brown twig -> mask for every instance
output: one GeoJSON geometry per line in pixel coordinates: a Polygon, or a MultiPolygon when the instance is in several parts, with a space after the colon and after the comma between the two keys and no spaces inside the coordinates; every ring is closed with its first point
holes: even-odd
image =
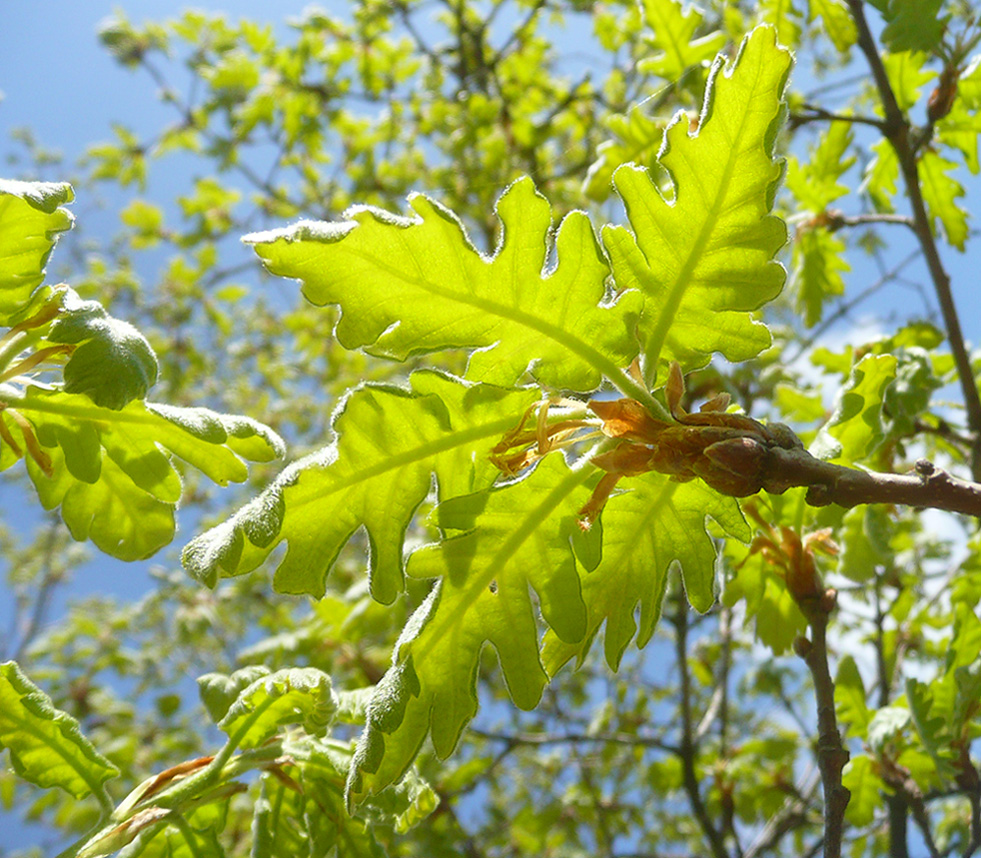
{"type": "Polygon", "coordinates": [[[675,629],[676,656],[680,675],[679,692],[681,714],[679,759],[682,767],[684,790],[688,797],[690,807],[709,845],[713,858],[728,858],[722,833],[715,825],[701,795],[696,768],[698,747],[694,734],[694,727],[691,703],[691,679],[688,667],[688,601],[680,596],[677,600],[677,610],[672,618],[675,629]]]}
{"type": "Polygon", "coordinates": [[[795,650],[804,660],[812,676],[817,704],[818,726],[818,743],[817,754],[825,804],[823,850],[824,858],[840,858],[844,825],[844,814],[850,798],[850,792],[842,783],[842,771],[850,756],[843,745],[837,725],[834,698],[834,686],[829,667],[826,635],[829,616],[835,605],[835,591],[829,590],[814,599],[801,599],[798,603],[808,619],[811,631],[811,640],[801,637],[795,643],[795,650]]]}
{"type": "Polygon", "coordinates": [[[936,292],[963,394],[970,428],[974,436],[972,448],[971,467],[973,478],[981,483],[981,397],[975,380],[951,290],[949,276],[944,268],[934,236],[919,182],[917,160],[918,136],[899,106],[864,14],[863,0],[847,0],[857,28],[859,46],[869,64],[882,104],[885,118],[881,130],[896,152],[913,215],[914,227],[936,292]]]}
{"type": "Polygon", "coordinates": [[[913,474],[902,475],[872,472],[849,468],[816,459],[801,448],[770,447],[764,468],[763,489],[778,494],[793,486],[809,486],[806,501],[813,506],[824,506],[834,503],[846,508],[873,503],[897,504],[923,508],[931,508],[981,517],[981,484],[958,479],[925,459],[917,460],[913,474]]]}

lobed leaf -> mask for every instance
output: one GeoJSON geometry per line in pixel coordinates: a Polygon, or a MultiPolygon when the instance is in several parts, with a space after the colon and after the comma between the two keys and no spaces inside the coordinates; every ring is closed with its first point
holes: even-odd
{"type": "Polygon", "coordinates": [[[73,224],[73,216],[61,205],[73,201],[74,195],[71,185],[64,183],[31,183],[0,179],[0,325],[8,325],[19,311],[30,302],[32,296],[42,282],[48,258],[59,234],[71,228],[73,224]]]}
{"type": "Polygon", "coordinates": [[[969,232],[967,211],[957,204],[957,200],[964,196],[964,187],[949,174],[958,167],[955,163],[944,158],[935,152],[927,150],[918,162],[918,171],[924,199],[927,205],[933,228],[938,220],[942,226],[948,242],[959,250],[964,251],[969,232]]]}
{"type": "Polygon", "coordinates": [[[50,343],[69,344],[76,346],[63,370],[65,390],[69,393],[85,393],[98,405],[118,410],[134,399],[143,399],[156,380],[158,368],[156,356],[146,339],[130,324],[110,316],[97,301],[81,301],[73,290],[67,290],[61,312],[45,336],[50,343]]]}
{"type": "Polygon", "coordinates": [[[409,558],[408,575],[440,578],[425,602],[410,618],[396,646],[392,666],[379,684],[368,708],[366,729],[359,741],[347,788],[349,804],[356,804],[399,779],[411,763],[427,735],[431,735],[436,754],[443,759],[452,752],[463,729],[477,710],[476,683],[480,651],[487,642],[495,648],[512,701],[525,710],[536,706],[547,680],[539,655],[538,630],[529,586],[534,589],[544,619],[562,640],[579,644],[587,631],[587,615],[570,540],[578,527],[578,512],[588,498],[595,469],[570,469],[560,455],[546,457],[529,476],[519,482],[441,503],[434,514],[447,536],[439,543],[418,550],[409,558]]]}
{"type": "Polygon", "coordinates": [[[546,271],[552,211],[527,177],[509,186],[496,205],[503,236],[493,256],[487,258],[475,249],[455,215],[421,194],[409,197],[415,217],[399,218],[373,208],[359,207],[348,210],[346,223],[304,223],[246,237],[272,273],[302,280],[304,295],[317,305],[338,304],[343,313],[334,333],[346,349],[366,348],[370,353],[403,361],[411,355],[455,348],[474,349],[467,372],[469,378],[509,387],[530,371],[540,383],[554,388],[589,391],[630,363],[637,351],[633,333],[641,296],[629,294],[610,305],[603,304],[608,268],[586,215],[575,211],[562,221],[555,238],[556,266],[546,271]]]}
{"type": "Polygon", "coordinates": [[[583,598],[587,609],[586,638],[581,642],[565,642],[551,631],[546,635],[542,656],[548,673],[554,676],[565,662],[575,656],[581,664],[601,624],[605,623],[605,655],[610,668],[617,670],[625,649],[636,634],[638,648],[648,644],[660,615],[669,569],[675,563],[679,563],[688,600],[699,612],[709,610],[716,598],[715,572],[717,548],[704,526],[709,516],[735,537],[747,543],[752,535],[734,499],[715,492],[699,480],[686,483],[673,482],[663,475],[653,473],[621,482],[626,491],[610,499],[603,514],[603,549],[600,563],[582,577],[583,598]]]}
{"type": "Polygon", "coordinates": [[[102,551],[127,561],[149,556],[174,538],[174,510],[182,491],[181,479],[167,451],[190,464],[221,485],[246,480],[248,470],[243,460],[270,461],[283,453],[283,443],[273,431],[247,418],[227,416],[199,408],[181,408],[134,401],[117,410],[95,405],[88,397],[31,385],[22,392],[0,384],[0,398],[7,406],[0,417],[9,438],[22,437],[28,471],[45,509],[58,508],[75,539],[91,539],[102,551]],[[28,423],[26,430],[14,416],[28,423]]]}
{"type": "Polygon", "coordinates": [[[920,52],[931,52],[941,44],[950,15],[941,15],[941,10],[944,0],[888,0],[888,2],[879,4],[886,25],[881,34],[881,39],[891,52],[915,51],[920,52]]]}
{"type": "Polygon", "coordinates": [[[651,49],[652,54],[638,61],[637,67],[640,72],[654,74],[669,82],[678,81],[689,69],[706,64],[724,47],[726,40],[725,34],[716,30],[696,38],[696,33],[703,25],[704,17],[696,7],[674,0],[642,0],[641,8],[645,24],[651,29],[651,35],[644,35],[644,44],[651,49]]]}
{"type": "Polygon", "coordinates": [[[77,799],[103,791],[103,784],[119,773],[117,768],[99,752],[82,733],[78,721],[67,713],[55,708],[50,698],[27,678],[13,661],[0,664],[0,748],[7,748],[14,769],[20,777],[42,788],[60,787],[77,799]]]}
{"type": "Polygon", "coordinates": [[[873,453],[885,436],[886,428],[883,424],[883,401],[888,387],[895,378],[897,363],[895,355],[866,355],[854,366],[846,383],[839,393],[835,408],[828,422],[820,431],[811,448],[812,455],[842,463],[857,462],[873,453]]]}
{"type": "Polygon", "coordinates": [[[238,747],[251,748],[259,746],[284,724],[300,724],[308,734],[323,736],[333,720],[337,705],[329,676],[316,668],[292,668],[280,670],[255,680],[242,690],[218,725],[238,747]]]}
{"type": "Polygon", "coordinates": [[[642,349],[648,380],[652,380],[659,364],[677,359],[685,369],[703,365],[716,350],[735,362],[753,357],[770,344],[770,332],[749,313],[775,297],[783,286],[784,268],[772,258],[787,238],[784,223],[770,213],[782,167],[773,157],[774,139],[782,116],[781,99],[792,61],[789,52],[777,46],[774,29],[760,26],[744,41],[735,62],[727,66],[720,58],[713,67],[696,133],[690,130],[688,117],[680,114],[666,131],[659,162],[670,173],[675,193],[673,201],[664,199],[646,172],[630,165],[621,166],[614,175],[614,185],[624,203],[633,233],[622,227],[605,227],[602,235],[619,289],[639,289],[645,297],[642,349]]]}
{"type": "Polygon", "coordinates": [[[370,545],[369,574],[373,596],[389,604],[402,589],[402,542],[413,513],[432,489],[432,474],[436,474],[439,496],[445,498],[487,487],[499,474],[488,459],[490,449],[540,395],[536,389],[509,391],[489,385],[471,385],[427,370],[410,376],[411,390],[366,385],[353,392],[338,409],[333,420],[336,443],[287,468],[269,488],[225,522],[193,540],[184,551],[184,565],[195,578],[213,587],[220,576],[235,576],[255,569],[281,540],[289,547],[276,572],[274,585],[279,592],[324,594],[326,576],[341,549],[359,527],[365,527],[370,545]]]}

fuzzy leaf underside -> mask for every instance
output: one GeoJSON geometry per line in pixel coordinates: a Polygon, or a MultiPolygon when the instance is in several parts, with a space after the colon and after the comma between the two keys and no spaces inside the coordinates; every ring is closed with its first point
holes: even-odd
{"type": "Polygon", "coordinates": [[[100,790],[103,783],[118,774],[118,769],[98,752],[82,734],[77,720],[54,707],[50,698],[26,677],[15,662],[0,663],[0,747],[9,749],[11,763],[19,776],[42,788],[61,787],[78,800],[100,790]]]}
{"type": "Polygon", "coordinates": [[[322,736],[331,724],[337,709],[337,701],[328,675],[315,668],[290,668],[258,678],[241,691],[238,697],[218,724],[219,728],[235,740],[239,748],[256,748],[275,733],[281,725],[300,723],[308,734],[322,736]]]}
{"type": "Polygon", "coordinates": [[[71,186],[66,183],[28,183],[0,179],[0,325],[9,325],[13,318],[30,300],[32,295],[42,282],[48,258],[59,234],[71,228],[73,221],[72,214],[60,206],[73,200],[74,196],[71,186]]]}
{"type": "Polygon", "coordinates": [[[443,759],[453,751],[461,732],[477,710],[476,681],[481,648],[488,642],[495,648],[511,698],[522,709],[536,706],[547,680],[539,655],[539,632],[529,587],[534,589],[543,617],[565,641],[579,642],[586,632],[586,612],[571,542],[578,525],[578,511],[590,496],[588,484],[597,475],[594,469],[571,470],[560,454],[545,458],[529,476],[519,482],[447,501],[433,512],[446,536],[441,542],[418,550],[409,558],[408,575],[423,578],[440,578],[424,604],[411,616],[396,646],[392,666],[378,686],[368,707],[366,728],[360,740],[348,784],[349,803],[356,804],[399,779],[411,763],[426,736],[430,734],[437,754],[443,759]]]}
{"type": "Polygon", "coordinates": [[[402,589],[402,542],[413,513],[430,492],[435,472],[440,497],[450,497],[490,485],[498,474],[488,459],[490,449],[540,395],[534,388],[509,391],[489,385],[471,385],[425,370],[411,376],[411,389],[366,386],[356,390],[336,413],[332,427],[338,438],[333,445],[289,467],[269,488],[225,522],[191,541],[184,553],[184,565],[195,578],[213,587],[219,578],[242,574],[255,569],[281,540],[289,547],[276,572],[274,586],[281,592],[324,595],[326,576],[336,557],[358,528],[365,527],[370,545],[369,574],[374,597],[389,604],[402,589]]]}
{"type": "MultiPolygon", "coordinates": [[[[148,557],[174,537],[174,509],[181,496],[182,482],[168,452],[193,466],[220,485],[244,481],[248,475],[245,460],[269,462],[283,453],[282,441],[271,430],[247,418],[225,416],[201,408],[181,408],[134,401],[119,410],[97,406],[86,396],[31,385],[23,393],[0,386],[0,395],[10,406],[0,414],[6,432],[13,438],[25,438],[11,411],[28,421],[37,437],[39,455],[24,455],[30,477],[46,510],[59,507],[74,539],[91,539],[102,551],[126,561],[148,557]]],[[[4,467],[20,458],[9,454],[10,444],[4,444],[4,467]]]]}
{"type": "Polygon", "coordinates": [[[66,288],[61,313],[48,330],[46,340],[51,343],[75,345],[74,349],[63,371],[65,392],[87,394],[96,404],[118,410],[134,399],[143,399],[157,380],[158,365],[156,357],[148,342],[138,330],[128,323],[111,317],[97,301],[80,301],[74,291],[66,288]]]}
{"type": "Polygon", "coordinates": [[[343,312],[335,333],[342,346],[396,359],[454,348],[472,349],[467,378],[509,387],[530,371],[536,380],[553,388],[590,391],[598,387],[604,374],[611,375],[631,362],[637,351],[634,333],[641,296],[625,294],[612,306],[603,305],[608,268],[586,214],[574,211],[563,220],[555,236],[556,266],[546,271],[552,219],[549,205],[526,177],[509,186],[496,205],[503,235],[492,258],[477,252],[455,215],[421,194],[408,198],[415,216],[405,219],[363,206],[348,210],[346,222],[334,224],[308,222],[246,237],[272,273],[302,280],[304,295],[316,305],[338,304],[343,312]]]}
{"type": "Polygon", "coordinates": [[[715,351],[735,362],[751,358],[770,344],[769,332],[750,313],[779,294],[786,276],[783,267],[772,258],[787,239],[784,223],[770,213],[783,166],[772,156],[775,137],[782,115],[782,95],[791,64],[790,53],[777,46],[774,29],[760,26],[744,41],[736,61],[728,66],[718,59],[710,77],[697,133],[690,133],[688,118],[682,114],[666,130],[659,162],[672,177],[674,200],[665,200],[644,170],[625,164],[614,173],[614,185],[625,206],[633,232],[621,227],[605,227],[602,236],[619,289],[638,288],[645,296],[642,351],[651,380],[659,363],[677,359],[685,369],[704,365],[715,351]]]}
{"type": "Polygon", "coordinates": [[[689,603],[703,613],[715,602],[716,545],[705,529],[706,517],[711,517],[729,534],[747,543],[752,535],[734,499],[715,492],[699,480],[686,483],[673,482],[663,475],[653,473],[622,481],[624,492],[611,498],[603,514],[603,550],[601,563],[582,577],[583,596],[587,609],[587,635],[583,642],[567,643],[550,631],[545,638],[542,657],[548,674],[553,677],[566,662],[575,656],[581,664],[601,624],[605,621],[604,651],[609,666],[616,671],[627,647],[636,634],[638,648],[648,644],[657,622],[671,564],[679,563],[689,603]]]}

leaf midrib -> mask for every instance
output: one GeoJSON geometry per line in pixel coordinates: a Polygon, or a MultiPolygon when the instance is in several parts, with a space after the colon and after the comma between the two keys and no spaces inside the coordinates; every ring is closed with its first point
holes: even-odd
{"type": "MultiPolygon", "coordinates": [[[[690,281],[718,222],[735,172],[735,166],[744,147],[731,145],[722,178],[718,184],[713,204],[709,208],[707,216],[703,220],[695,240],[659,314],[657,322],[648,338],[645,349],[648,369],[649,381],[653,382],[660,354],[686,291],[691,286],[690,281]]],[[[750,112],[742,111],[736,134],[732,135],[732,140],[740,140],[750,112]]],[[[747,88],[754,93],[761,77],[757,66],[756,80],[747,88]]],[[[720,97],[717,90],[712,98],[720,97]]],[[[668,212],[677,211],[669,207],[668,212]]],[[[720,69],[719,75],[725,75],[720,69]]]]}

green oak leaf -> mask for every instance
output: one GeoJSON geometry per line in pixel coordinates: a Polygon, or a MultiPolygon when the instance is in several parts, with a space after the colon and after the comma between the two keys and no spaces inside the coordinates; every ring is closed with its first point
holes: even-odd
{"type": "Polygon", "coordinates": [[[595,468],[570,469],[560,454],[545,458],[531,474],[520,481],[442,503],[433,514],[446,534],[442,542],[419,549],[409,558],[408,575],[439,578],[425,603],[411,616],[396,645],[392,666],[379,684],[368,708],[366,729],[360,739],[348,783],[348,801],[354,805],[399,779],[410,764],[428,734],[438,757],[448,757],[477,708],[476,681],[481,649],[486,642],[495,648],[511,698],[523,710],[536,706],[547,680],[540,658],[536,611],[528,588],[534,588],[543,618],[563,641],[579,644],[587,630],[587,616],[571,541],[578,524],[578,511],[588,499],[595,468]]]}
{"type": "Polygon", "coordinates": [[[734,362],[751,358],[770,345],[770,334],[750,313],[780,293],[786,272],[772,257],[787,240],[783,222],[770,214],[782,168],[772,155],[775,138],[783,113],[781,99],[792,61],[789,52],[777,46],[774,29],[761,26],[745,39],[734,64],[714,63],[697,132],[691,132],[688,118],[680,115],[666,131],[659,162],[671,175],[675,198],[664,199],[646,172],[629,164],[620,167],[613,176],[616,189],[625,206],[633,233],[622,227],[605,227],[602,235],[619,289],[640,289],[646,299],[641,329],[647,379],[652,382],[660,363],[677,359],[685,369],[703,365],[716,350],[734,362]]]}
{"type": "Polygon", "coordinates": [[[386,854],[372,833],[375,821],[394,822],[397,832],[407,831],[431,813],[439,801],[430,786],[411,770],[397,787],[390,788],[361,807],[357,818],[349,815],[344,806],[343,792],[352,756],[352,745],[334,740],[291,734],[286,737],[282,748],[291,761],[288,773],[301,787],[300,791],[270,775],[263,777],[260,800],[256,805],[252,829],[254,854],[278,858],[293,858],[298,855],[327,855],[339,858],[381,858],[386,854]]]}
{"type": "Polygon", "coordinates": [[[883,403],[887,387],[895,380],[897,359],[894,355],[866,355],[854,366],[846,383],[839,393],[835,408],[827,424],[821,429],[810,450],[812,455],[840,463],[852,463],[862,460],[873,453],[885,436],[887,428],[883,423],[883,403]]]}
{"type": "Polygon", "coordinates": [[[259,677],[243,689],[218,724],[236,746],[243,748],[256,748],[277,732],[279,727],[288,724],[300,724],[309,735],[323,736],[333,721],[337,705],[329,676],[316,668],[289,668],[259,677]]]}
{"type": "MultiPolygon", "coordinates": [[[[888,53],[883,56],[883,64],[900,110],[906,111],[915,106],[920,99],[920,88],[934,77],[934,73],[924,68],[928,56],[922,53],[898,52],[900,53],[888,53]]],[[[882,140],[889,145],[888,141],[882,140]]]]}
{"type": "Polygon", "coordinates": [[[937,139],[943,143],[958,149],[962,153],[965,162],[972,174],[977,174],[981,168],[978,153],[978,136],[981,131],[981,56],[975,56],[957,80],[957,94],[950,112],[937,123],[936,128],[937,139]]]}
{"type": "Polygon", "coordinates": [[[182,482],[168,452],[188,463],[221,485],[247,479],[246,460],[268,462],[283,454],[283,443],[273,431],[247,418],[221,415],[203,408],[184,408],[134,401],[117,410],[96,405],[86,396],[30,385],[23,391],[0,384],[0,401],[7,406],[0,414],[3,432],[18,442],[18,458],[23,457],[42,504],[47,510],[61,506],[61,514],[75,539],[90,539],[103,551],[121,559],[132,560],[150,556],[174,537],[174,509],[181,496],[182,482]]]}
{"type": "Polygon", "coordinates": [[[964,187],[950,174],[957,169],[957,164],[944,158],[932,150],[927,150],[918,162],[918,172],[923,194],[933,226],[939,220],[948,242],[959,250],[964,251],[969,232],[967,211],[957,204],[957,200],[965,195],[964,187]]]}
{"type": "Polygon", "coordinates": [[[208,673],[198,677],[197,681],[200,697],[213,721],[218,722],[223,718],[243,690],[258,679],[270,674],[271,670],[263,665],[250,665],[235,671],[230,675],[218,673],[208,673]]]}
{"type": "Polygon", "coordinates": [[[842,774],[842,784],[852,793],[845,812],[846,820],[852,825],[862,829],[873,822],[876,810],[881,806],[881,796],[885,786],[871,757],[865,753],[852,757],[845,767],[842,774]]]}
{"type": "Polygon", "coordinates": [[[793,0],[760,0],[757,5],[758,13],[761,23],[766,23],[776,28],[778,40],[783,45],[790,46],[798,44],[800,40],[801,30],[801,11],[793,0]]]}
{"type": "Polygon", "coordinates": [[[834,694],[837,714],[852,735],[864,736],[872,717],[872,713],[867,704],[867,693],[860,673],[853,657],[848,655],[841,659],[835,681],[834,694]]]}
{"type": "Polygon", "coordinates": [[[856,163],[856,156],[848,154],[853,142],[851,122],[831,122],[817,145],[809,148],[807,158],[803,160],[793,157],[789,158],[785,187],[795,195],[801,207],[817,214],[821,213],[833,202],[849,193],[849,188],[838,180],[856,163]]]}
{"type": "Polygon", "coordinates": [[[883,17],[886,23],[881,35],[881,40],[891,52],[897,53],[906,51],[931,52],[939,46],[943,38],[950,15],[940,15],[944,0],[891,0],[883,11],[883,17]]]}
{"type": "Polygon", "coordinates": [[[795,309],[802,315],[807,326],[812,327],[821,320],[825,303],[830,299],[844,294],[845,286],[841,273],[851,270],[845,259],[845,243],[834,234],[821,227],[803,229],[797,234],[793,249],[794,265],[793,280],[796,294],[795,309]]]}
{"type": "Polygon", "coordinates": [[[897,193],[897,182],[899,175],[899,164],[895,149],[887,139],[881,139],[869,147],[876,155],[866,168],[861,189],[868,196],[876,211],[883,213],[891,213],[896,209],[893,202],[897,193]]]}
{"type": "Polygon", "coordinates": [[[48,258],[59,234],[71,228],[74,217],[61,205],[73,201],[74,195],[71,185],[64,183],[30,183],[0,179],[0,324],[7,325],[22,308],[29,303],[34,292],[42,283],[48,258]]]}
{"type": "Polygon", "coordinates": [[[857,40],[857,30],[853,18],[844,0],[809,0],[808,6],[809,10],[808,21],[810,22],[820,17],[824,25],[824,29],[837,50],[842,53],[846,52],[857,40]]]}
{"type": "Polygon", "coordinates": [[[727,582],[722,599],[724,604],[731,607],[744,600],[747,621],[753,620],[756,639],[779,655],[789,650],[795,638],[807,629],[807,620],[789,592],[782,574],[757,554],[744,559],[727,582]]]}
{"type": "Polygon", "coordinates": [[[863,582],[875,578],[877,566],[892,567],[894,556],[889,539],[892,528],[888,513],[882,505],[860,505],[849,510],[845,513],[838,539],[841,548],[836,571],[853,581],[863,582]]]}
{"type": "Polygon", "coordinates": [[[73,290],[68,290],[61,312],[45,335],[49,342],[76,346],[63,370],[65,390],[69,393],[84,393],[99,405],[118,410],[134,399],[143,399],[156,380],[158,367],[156,356],[146,339],[132,325],[109,316],[97,301],[81,301],[73,290]]]}
{"type": "Polygon", "coordinates": [[[471,243],[456,216],[422,194],[408,198],[416,216],[404,219],[367,206],[350,209],[343,223],[302,222],[291,227],[246,236],[271,273],[302,280],[304,295],[316,305],[338,304],[343,312],[334,333],[345,349],[365,348],[370,353],[396,359],[454,348],[472,349],[467,378],[510,386],[530,371],[539,382],[552,388],[591,391],[631,362],[637,351],[634,333],[641,296],[625,294],[612,304],[604,303],[608,268],[586,214],[574,211],[563,220],[555,236],[556,265],[547,270],[552,219],[549,203],[526,177],[509,186],[496,205],[503,235],[492,257],[482,255],[471,243]]]}
{"type": "Polygon", "coordinates": [[[696,7],[674,0],[667,2],[660,0],[642,0],[641,9],[644,21],[651,32],[643,35],[644,44],[654,53],[638,61],[637,68],[639,72],[654,74],[667,81],[676,82],[691,68],[699,66],[713,59],[726,43],[726,36],[723,32],[713,31],[696,39],[695,34],[703,26],[704,17],[696,7]]]}
{"type": "Polygon", "coordinates": [[[636,635],[638,648],[647,645],[658,621],[670,567],[676,562],[680,565],[687,598],[696,609],[704,612],[714,604],[716,593],[715,573],[717,549],[704,524],[710,516],[730,534],[747,543],[752,535],[734,499],[717,493],[698,481],[678,483],[653,473],[620,482],[623,492],[610,499],[603,513],[603,555],[598,565],[582,577],[583,598],[587,608],[587,634],[584,642],[565,642],[552,632],[547,633],[542,657],[549,675],[554,675],[565,662],[576,655],[581,663],[601,624],[605,621],[605,657],[611,668],[616,671],[627,645],[636,635]]]}
{"type": "Polygon", "coordinates": [[[590,166],[584,181],[584,191],[592,200],[605,201],[613,191],[612,178],[614,171],[622,164],[630,162],[646,165],[654,163],[662,141],[667,119],[648,112],[646,105],[638,105],[626,113],[612,116],[604,122],[613,137],[600,143],[596,150],[597,158],[590,166]]]}
{"type": "Polygon", "coordinates": [[[336,411],[333,424],[336,443],[290,466],[263,493],[223,523],[193,540],[184,551],[184,564],[192,576],[212,587],[220,577],[242,574],[257,568],[280,541],[288,542],[288,550],[276,572],[274,586],[282,592],[324,595],[326,577],[337,555],[358,528],[365,527],[371,548],[369,566],[372,595],[387,604],[402,590],[402,542],[413,513],[430,492],[435,471],[440,498],[488,487],[499,474],[488,458],[491,449],[541,394],[535,388],[511,391],[488,385],[470,385],[434,372],[424,371],[411,375],[409,391],[392,387],[364,386],[354,391],[336,411]]]}
{"type": "Polygon", "coordinates": [[[60,787],[78,800],[92,794],[102,794],[105,782],[118,774],[118,769],[109,760],[102,756],[81,732],[78,720],[54,707],[50,698],[27,678],[13,661],[0,664],[0,748],[8,748],[13,767],[20,777],[42,788],[60,787]]]}

